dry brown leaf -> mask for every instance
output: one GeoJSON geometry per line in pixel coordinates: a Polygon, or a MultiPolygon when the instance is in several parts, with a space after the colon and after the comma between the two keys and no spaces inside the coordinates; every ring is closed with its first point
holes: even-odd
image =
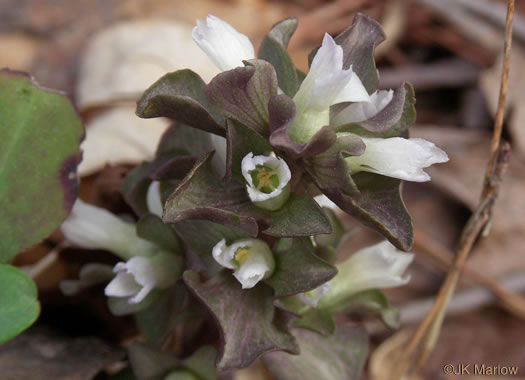
{"type": "Polygon", "coordinates": [[[98,34],[92,39],[84,53],[80,66],[79,81],[77,91],[77,103],[81,111],[91,107],[110,104],[121,101],[135,102],[145,89],[166,73],[180,69],[189,68],[201,75],[204,80],[208,81],[219,71],[191,38],[192,25],[181,22],[171,22],[160,20],[143,20],[121,23],[104,30],[98,34]]]}
{"type": "Polygon", "coordinates": [[[0,372],[2,380],[91,380],[106,366],[123,358],[125,354],[121,348],[110,345],[98,338],[91,337],[73,338],[62,336],[48,329],[38,328],[33,328],[14,339],[0,346],[0,372]]]}
{"type": "Polygon", "coordinates": [[[97,115],[87,124],[86,137],[81,146],[83,153],[83,159],[78,168],[79,175],[83,177],[94,173],[108,165],[131,164],[138,164],[145,160],[152,159],[158,143],[162,135],[169,125],[169,120],[161,118],[151,119],[142,119],[136,116],[134,106],[121,106],[108,109],[97,115]]]}
{"type": "MultiPolygon", "coordinates": [[[[508,170],[504,178],[500,194],[495,203],[490,235],[479,241],[469,261],[469,265],[490,277],[497,277],[504,274],[525,270],[525,255],[523,255],[523,237],[525,233],[525,198],[522,193],[525,188],[525,165],[515,156],[511,158],[508,170]]],[[[490,134],[479,131],[468,131],[455,128],[437,127],[433,128],[414,128],[412,135],[416,137],[422,137],[435,143],[447,152],[450,158],[448,163],[433,166],[427,170],[432,177],[432,183],[445,191],[451,196],[460,201],[473,210],[478,203],[488,156],[490,141],[490,134]]]]}
{"type": "MultiPolygon", "coordinates": [[[[514,45],[511,53],[509,77],[507,95],[507,106],[511,111],[508,120],[508,125],[510,134],[513,140],[513,149],[520,155],[522,159],[525,158],[525,93],[523,90],[525,87],[525,52],[521,49],[519,45],[514,45]]],[[[494,66],[483,73],[480,78],[480,86],[487,100],[487,104],[490,111],[493,116],[496,114],[501,76],[502,57],[500,56],[497,62],[494,66]]]]}

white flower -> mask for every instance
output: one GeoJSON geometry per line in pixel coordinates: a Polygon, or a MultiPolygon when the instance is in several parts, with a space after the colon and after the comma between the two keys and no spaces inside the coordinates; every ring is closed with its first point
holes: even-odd
{"type": "Polygon", "coordinates": [[[346,299],[360,292],[367,290],[381,288],[391,288],[401,286],[407,284],[410,279],[409,275],[403,275],[405,271],[414,258],[413,254],[401,252],[386,240],[373,246],[365,248],[355,253],[347,260],[341,264],[337,265],[338,273],[330,282],[331,286],[328,292],[319,302],[319,307],[335,311],[341,306],[346,299]]]}
{"type": "Polygon", "coordinates": [[[321,194],[314,197],[315,202],[321,207],[327,208],[332,210],[332,211],[336,212],[340,210],[340,208],[324,194],[321,194]]]}
{"type": "Polygon", "coordinates": [[[251,200],[256,206],[270,210],[277,210],[289,199],[291,173],[289,168],[285,161],[279,158],[275,157],[259,155],[255,156],[250,151],[243,159],[241,163],[241,168],[242,174],[247,183],[247,191],[251,200]]]}
{"type": "Polygon", "coordinates": [[[268,278],[273,274],[275,267],[275,261],[272,253],[269,247],[264,241],[256,239],[247,239],[236,241],[231,246],[227,246],[224,238],[213,247],[212,255],[216,262],[226,268],[235,270],[233,274],[237,280],[241,283],[243,289],[252,288],[260,281],[268,278]]]}
{"type": "Polygon", "coordinates": [[[193,28],[192,35],[193,39],[215,64],[220,70],[225,71],[230,70],[243,65],[243,60],[255,59],[255,54],[253,46],[248,38],[234,29],[230,24],[212,15],[208,15],[205,21],[197,20],[197,26],[193,28]]]}
{"type": "Polygon", "coordinates": [[[322,127],[329,124],[329,106],[344,102],[369,102],[370,98],[360,79],[353,71],[351,67],[347,69],[343,69],[343,50],[329,34],[325,34],[322,44],[315,56],[307,75],[293,99],[296,105],[296,116],[288,130],[290,136],[295,142],[305,143],[322,127]]]}
{"type": "Polygon", "coordinates": [[[153,181],[148,188],[146,197],[146,201],[147,207],[149,212],[162,218],[163,210],[163,205],[161,200],[160,185],[160,181],[153,181]]]}
{"type": "Polygon", "coordinates": [[[448,162],[448,157],[446,153],[432,143],[426,140],[418,138],[407,139],[398,137],[388,138],[369,138],[361,137],[366,146],[364,153],[360,156],[355,156],[344,158],[353,174],[362,171],[366,171],[382,175],[405,180],[419,182],[430,181],[430,176],[422,169],[437,163],[448,162]]]}
{"type": "Polygon", "coordinates": [[[106,286],[105,291],[106,296],[115,297],[130,297],[128,301],[132,305],[140,302],[155,288],[163,289],[169,287],[175,283],[178,277],[176,274],[179,270],[180,262],[177,256],[167,253],[160,252],[150,257],[136,256],[125,262],[118,262],[113,269],[116,274],[115,278],[106,286]]]}
{"type": "Polygon", "coordinates": [[[316,308],[321,298],[326,294],[327,294],[331,286],[330,282],[327,282],[316,288],[308,292],[298,294],[299,299],[305,304],[311,307],[316,308]]]}
{"type": "Polygon", "coordinates": [[[357,102],[350,105],[345,108],[334,117],[331,121],[331,126],[336,127],[350,123],[355,123],[370,119],[384,109],[388,103],[392,100],[394,94],[393,90],[380,90],[370,94],[370,102],[357,102]]]}
{"type": "Polygon", "coordinates": [[[124,221],[105,209],[90,205],[78,199],[77,199],[70,215],[62,225],[61,230],[67,240],[72,243],[82,248],[89,249],[102,249],[110,251],[124,259],[128,259],[136,255],[150,255],[158,248],[153,244],[136,236],[136,225],[124,221]]]}

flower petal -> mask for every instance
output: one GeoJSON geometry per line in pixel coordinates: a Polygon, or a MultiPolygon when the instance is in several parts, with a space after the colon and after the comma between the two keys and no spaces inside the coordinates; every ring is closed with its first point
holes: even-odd
{"type": "Polygon", "coordinates": [[[135,280],[133,275],[125,272],[119,272],[111,282],[106,286],[104,291],[106,296],[119,297],[127,297],[132,296],[138,293],[142,288],[135,280]]]}
{"type": "Polygon", "coordinates": [[[366,146],[364,153],[360,156],[347,157],[345,160],[352,172],[367,171],[390,177],[411,181],[419,182],[430,181],[430,176],[422,169],[437,163],[448,162],[448,157],[446,153],[432,143],[423,139],[416,138],[410,139],[406,139],[398,137],[384,139],[378,138],[362,138],[366,146]]]}
{"type": "Polygon", "coordinates": [[[161,200],[160,191],[160,181],[152,181],[149,187],[147,192],[146,199],[147,207],[149,212],[162,218],[163,210],[163,205],[161,200]]]}
{"type": "Polygon", "coordinates": [[[193,28],[192,35],[193,39],[215,64],[222,71],[230,70],[243,65],[243,60],[255,59],[255,54],[253,46],[247,37],[237,31],[228,23],[212,15],[208,15],[205,21],[197,20],[197,26],[193,28]]]}
{"type": "MultiPolygon", "coordinates": [[[[248,194],[252,202],[263,202],[277,197],[281,195],[291,180],[291,173],[289,168],[285,161],[279,158],[275,157],[259,155],[255,156],[250,151],[243,159],[241,163],[241,168],[242,174],[247,183],[247,188],[248,194]],[[252,177],[250,174],[258,165],[264,165],[276,171],[279,179],[279,184],[272,192],[268,193],[263,192],[257,189],[254,185],[252,177]]],[[[282,200],[281,205],[288,199],[287,195],[286,198],[282,200]]]]}
{"type": "Polygon", "coordinates": [[[336,127],[344,124],[360,122],[372,118],[384,108],[392,99],[394,94],[393,90],[379,90],[370,95],[370,101],[359,101],[348,106],[336,115],[331,121],[331,126],[336,127]]]}
{"type": "Polygon", "coordinates": [[[322,44],[315,56],[309,71],[307,75],[294,98],[299,114],[305,110],[325,111],[332,105],[340,102],[353,101],[367,101],[369,97],[358,76],[353,72],[351,68],[347,70],[343,69],[343,51],[341,46],[337,45],[335,41],[329,34],[325,34],[322,44]]]}
{"type": "Polygon", "coordinates": [[[397,250],[393,245],[386,241],[384,241],[373,246],[365,248],[357,252],[344,262],[337,265],[338,273],[330,282],[331,286],[327,293],[319,302],[319,307],[325,309],[336,311],[343,305],[345,300],[360,292],[367,290],[381,288],[391,288],[404,285],[410,281],[410,275],[403,276],[404,272],[413,259],[415,255],[397,250]]]}

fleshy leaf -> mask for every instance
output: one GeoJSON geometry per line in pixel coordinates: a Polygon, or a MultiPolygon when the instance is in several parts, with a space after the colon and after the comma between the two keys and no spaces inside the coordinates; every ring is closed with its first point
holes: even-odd
{"type": "Polygon", "coordinates": [[[214,361],[216,356],[216,352],[214,348],[209,346],[203,346],[200,348],[188,358],[184,359],[180,359],[176,357],[171,353],[163,351],[156,347],[141,343],[135,343],[128,348],[130,363],[137,380],[163,380],[168,374],[177,369],[187,369],[203,380],[216,380],[216,371],[214,365],[214,361]]]}
{"type": "Polygon", "coordinates": [[[280,210],[276,211],[271,214],[271,226],[263,232],[267,234],[278,237],[308,236],[322,234],[328,234],[332,232],[330,222],[311,196],[304,196],[292,195],[286,203],[280,210]]]}
{"type": "Polygon", "coordinates": [[[18,269],[10,265],[0,264],[0,345],[17,335],[30,326],[38,317],[40,310],[40,306],[37,300],[37,289],[33,281],[24,273],[18,269]]]}
{"type": "Polygon", "coordinates": [[[334,333],[336,328],[335,322],[331,315],[328,311],[315,308],[311,308],[293,323],[298,327],[308,329],[310,330],[326,336],[330,335],[334,333]]]}
{"type": "Polygon", "coordinates": [[[292,99],[284,94],[282,94],[271,98],[268,105],[271,134],[270,137],[270,143],[274,148],[285,152],[294,158],[314,156],[319,154],[330,148],[336,142],[336,134],[333,128],[326,126],[322,127],[307,143],[301,144],[295,142],[289,137],[287,129],[291,122],[295,116],[295,105],[292,99]]]}
{"type": "Polygon", "coordinates": [[[354,314],[379,316],[388,328],[398,329],[400,324],[400,314],[398,309],[391,307],[386,296],[379,290],[374,289],[361,292],[342,302],[338,305],[338,309],[333,311],[343,311],[354,314]]]}
{"type": "Polygon", "coordinates": [[[408,127],[415,122],[416,117],[415,102],[416,102],[413,88],[410,84],[406,83],[395,91],[392,99],[378,114],[367,120],[361,122],[342,125],[337,127],[337,132],[351,132],[362,136],[387,138],[399,136],[404,137],[408,137],[408,127]]]}
{"type": "Polygon", "coordinates": [[[137,380],[161,380],[172,370],[181,366],[181,361],[172,354],[167,352],[162,351],[156,347],[138,342],[131,345],[128,349],[130,363],[137,380]]]}
{"type": "Polygon", "coordinates": [[[241,163],[243,158],[250,152],[256,155],[263,155],[264,153],[271,152],[272,148],[268,141],[254,130],[230,118],[227,123],[227,166],[231,172],[231,175],[241,183],[245,183],[241,170],[241,163]]]}
{"type": "MultiPolygon", "coordinates": [[[[335,39],[336,43],[342,46],[343,52],[343,68],[347,69],[352,65],[353,71],[357,74],[367,91],[371,93],[377,89],[378,83],[378,77],[374,57],[374,51],[376,46],[386,39],[386,37],[380,25],[375,21],[366,15],[359,12],[354,18],[351,26],[340,34],[335,39]]],[[[315,49],[309,56],[309,62],[311,63],[318,49],[315,49]]]]}
{"type": "Polygon", "coordinates": [[[226,182],[216,176],[211,166],[212,152],[198,162],[192,170],[169,198],[166,203],[163,218],[164,223],[175,223],[187,219],[200,219],[212,221],[236,228],[243,229],[253,236],[257,236],[258,230],[256,219],[265,217],[267,213],[253,205],[247,194],[245,186],[231,182],[226,182]]]}
{"type": "Polygon", "coordinates": [[[351,156],[359,156],[365,151],[365,143],[356,135],[349,134],[347,135],[338,135],[335,143],[326,151],[310,160],[310,164],[306,169],[313,178],[320,188],[336,188],[341,189],[344,193],[355,195],[360,193],[350,174],[350,171],[344,158],[351,156]]]}
{"type": "Polygon", "coordinates": [[[147,214],[149,212],[146,199],[147,193],[152,180],[150,177],[150,163],[143,163],[128,172],[123,182],[121,190],[126,202],[133,210],[139,216],[147,214]]]}
{"type": "Polygon", "coordinates": [[[188,293],[182,282],[178,282],[175,286],[166,290],[159,292],[159,296],[146,308],[138,312],[135,316],[139,329],[144,333],[151,343],[159,346],[175,326],[184,319],[186,310],[184,308],[188,301],[188,293]]]}
{"type": "Polygon", "coordinates": [[[80,118],[70,101],[62,94],[39,87],[28,74],[0,69],[0,207],[2,214],[0,225],[0,262],[5,262],[24,249],[39,242],[56,229],[69,213],[77,195],[78,183],[76,169],[81,159],[79,145],[84,133],[80,118]]]}
{"type": "Polygon", "coordinates": [[[186,258],[186,267],[196,271],[203,272],[208,276],[213,276],[223,268],[212,258],[212,249],[218,242],[224,238],[230,243],[236,240],[248,238],[249,234],[245,231],[227,227],[223,225],[207,221],[195,220],[186,220],[175,224],[174,228],[184,242],[186,258]]]}
{"type": "Polygon", "coordinates": [[[274,25],[263,41],[259,50],[259,58],[269,62],[273,65],[277,75],[279,87],[286,95],[293,97],[297,91],[298,85],[297,73],[294,65],[286,50],[290,39],[297,27],[297,20],[294,18],[288,18],[274,25]]]}
{"type": "Polygon", "coordinates": [[[271,97],[277,94],[277,77],[274,69],[270,63],[262,60],[245,61],[246,66],[223,72],[217,75],[208,85],[205,90],[207,98],[216,108],[222,112],[225,117],[233,119],[253,129],[263,136],[269,136],[269,125],[268,104],[271,97]]]}
{"type": "Polygon", "coordinates": [[[264,281],[273,288],[275,297],[283,297],[305,292],[314,289],[333,278],[337,273],[337,269],[332,265],[317,257],[314,252],[314,248],[309,238],[299,238],[287,239],[280,239],[273,249],[276,266],[274,274],[268,279],[264,281]]]}
{"type": "Polygon", "coordinates": [[[190,155],[197,158],[214,149],[210,134],[206,132],[181,123],[175,123],[166,130],[157,147],[156,156],[159,157],[174,153],[190,155]]]}
{"type": "Polygon", "coordinates": [[[379,232],[384,236],[395,246],[401,250],[408,251],[411,249],[413,242],[413,230],[411,218],[405,206],[400,193],[400,180],[395,179],[371,173],[366,173],[362,172],[355,175],[353,178],[360,192],[358,196],[351,196],[346,194],[340,189],[322,189],[323,193],[326,195],[342,209],[349,214],[357,218],[364,224],[379,232]]]}
{"type": "Polygon", "coordinates": [[[233,369],[246,367],[266,351],[283,350],[293,353],[298,353],[297,345],[293,336],[286,332],[279,329],[274,323],[275,309],[272,303],[271,289],[261,284],[249,290],[242,290],[240,285],[228,270],[202,284],[197,273],[187,271],[184,275],[184,281],[193,292],[207,307],[217,320],[221,333],[222,345],[219,351],[217,367],[221,370],[233,369]]]}
{"type": "Polygon", "coordinates": [[[278,352],[274,352],[264,355],[263,361],[272,375],[277,380],[358,380],[365,362],[368,348],[368,340],[366,332],[362,328],[350,326],[339,326],[333,335],[326,337],[314,332],[303,329],[294,329],[294,334],[299,342],[301,354],[296,356],[278,352]]]}
{"type": "Polygon", "coordinates": [[[315,236],[315,241],[317,244],[317,251],[319,251],[319,248],[330,248],[335,249],[339,244],[346,233],[344,225],[333,210],[326,207],[323,207],[322,209],[331,226],[332,230],[331,234],[327,234],[315,236]]]}
{"type": "Polygon", "coordinates": [[[213,111],[204,93],[206,85],[199,75],[188,69],[186,69],[166,74],[147,89],[138,102],[136,112],[139,117],[145,118],[166,117],[186,124],[193,127],[225,137],[224,119],[213,111]]]}
{"type": "Polygon", "coordinates": [[[144,239],[152,242],[162,247],[172,253],[177,254],[182,253],[178,237],[172,227],[163,223],[161,219],[157,216],[152,214],[146,214],[137,222],[137,235],[144,239]]]}

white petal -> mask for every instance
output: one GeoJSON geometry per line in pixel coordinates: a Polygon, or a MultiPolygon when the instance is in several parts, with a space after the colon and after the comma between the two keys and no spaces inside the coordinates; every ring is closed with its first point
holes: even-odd
{"type": "Polygon", "coordinates": [[[329,34],[325,34],[322,44],[315,56],[309,71],[307,75],[294,98],[297,108],[297,114],[301,113],[306,110],[325,111],[332,105],[340,102],[353,101],[367,101],[369,97],[360,80],[350,67],[348,70],[343,69],[343,52],[342,47],[338,45],[329,34]]]}
{"type": "Polygon", "coordinates": [[[130,259],[126,264],[126,268],[127,272],[133,275],[136,282],[143,287],[154,288],[164,288],[168,287],[174,283],[176,279],[176,273],[178,262],[176,255],[160,252],[150,257],[136,256],[130,259]]]}
{"type": "Polygon", "coordinates": [[[147,207],[149,212],[162,218],[163,210],[163,205],[161,200],[160,187],[160,181],[152,181],[149,187],[147,192],[146,199],[147,207]]]}
{"type": "Polygon", "coordinates": [[[360,156],[349,157],[345,159],[351,168],[352,172],[367,171],[391,177],[405,180],[418,182],[429,181],[430,177],[423,169],[433,164],[447,162],[448,158],[447,154],[442,150],[430,142],[419,138],[407,139],[397,137],[384,139],[378,138],[362,138],[366,146],[364,153],[360,156]]]}
{"type": "Polygon", "coordinates": [[[370,95],[370,101],[362,101],[351,104],[338,113],[331,121],[330,125],[337,127],[345,124],[359,122],[370,119],[386,107],[386,105],[393,99],[393,90],[379,90],[370,95]]]}
{"type": "Polygon", "coordinates": [[[298,294],[299,299],[308,306],[316,308],[321,298],[326,294],[327,294],[331,286],[330,282],[328,282],[323,284],[317,288],[305,293],[298,294]]]}
{"type": "Polygon", "coordinates": [[[322,207],[328,208],[334,211],[336,211],[340,210],[338,206],[325,195],[324,194],[320,194],[320,195],[314,197],[314,199],[319,206],[322,207]]]}
{"type": "Polygon", "coordinates": [[[242,61],[256,58],[253,46],[247,37],[237,31],[228,23],[210,14],[205,21],[197,20],[197,26],[193,28],[192,35],[193,39],[217,66],[222,71],[230,70],[243,65],[242,61]]]}
{"type": "Polygon", "coordinates": [[[156,249],[153,244],[138,237],[137,238],[135,225],[125,222],[105,209],[90,205],[77,198],[70,215],[62,225],[61,230],[68,241],[80,247],[88,249],[104,249],[112,252],[127,260],[137,254],[148,254],[156,249]]]}
{"type": "Polygon", "coordinates": [[[400,286],[406,284],[410,280],[410,276],[403,276],[404,272],[415,256],[409,253],[405,253],[397,250],[388,240],[375,245],[361,250],[356,253],[349,259],[347,264],[342,264],[351,267],[351,271],[354,277],[353,281],[355,291],[377,288],[388,288],[400,286]]]}
{"type": "Polygon", "coordinates": [[[370,102],[370,96],[366,90],[360,79],[356,73],[354,73],[351,67],[347,70],[351,72],[350,80],[348,82],[338,94],[331,104],[335,104],[345,102],[370,102]]]}
{"type": "Polygon", "coordinates": [[[263,279],[266,274],[270,269],[270,268],[264,257],[256,254],[252,249],[250,252],[250,256],[246,262],[236,271],[234,273],[235,278],[241,283],[243,289],[251,288],[255,286],[259,281],[263,279]]]}
{"type": "Polygon", "coordinates": [[[133,225],[123,221],[113,214],[106,210],[86,203],[77,198],[70,215],[62,225],[61,230],[68,241],[83,248],[92,249],[106,249],[114,244],[116,234],[118,236],[122,235],[129,236],[135,235],[135,229],[133,225]]]}
{"type": "Polygon", "coordinates": [[[236,269],[237,267],[234,263],[234,256],[237,249],[245,247],[252,247],[252,239],[246,239],[238,241],[228,247],[224,238],[213,247],[212,251],[212,255],[216,262],[222,266],[229,269],[236,269]]]}
{"type": "Polygon", "coordinates": [[[344,302],[354,295],[365,290],[397,287],[404,285],[409,282],[410,276],[403,274],[414,258],[413,254],[401,252],[388,242],[385,241],[373,246],[365,248],[357,252],[344,262],[337,265],[338,273],[330,282],[331,286],[326,295],[320,299],[318,307],[332,311],[341,311],[341,304],[344,308],[344,302]]]}
{"type": "Polygon", "coordinates": [[[289,168],[285,161],[276,157],[257,155],[259,156],[255,156],[250,151],[243,159],[241,163],[241,170],[244,178],[248,184],[247,187],[248,194],[252,202],[263,202],[279,196],[290,181],[291,177],[291,173],[289,168]],[[252,178],[250,174],[251,171],[255,170],[258,165],[264,165],[276,170],[279,180],[279,184],[277,188],[270,193],[265,193],[259,190],[254,187],[252,178]]]}
{"type": "Polygon", "coordinates": [[[128,273],[123,272],[119,272],[111,282],[106,286],[105,291],[105,296],[123,297],[127,297],[132,296],[136,294],[140,291],[142,287],[136,282],[133,275],[128,273]]]}
{"type": "Polygon", "coordinates": [[[145,286],[141,288],[139,292],[128,300],[128,303],[132,304],[136,304],[139,303],[144,300],[144,299],[153,289],[153,287],[151,286],[145,286]]]}

